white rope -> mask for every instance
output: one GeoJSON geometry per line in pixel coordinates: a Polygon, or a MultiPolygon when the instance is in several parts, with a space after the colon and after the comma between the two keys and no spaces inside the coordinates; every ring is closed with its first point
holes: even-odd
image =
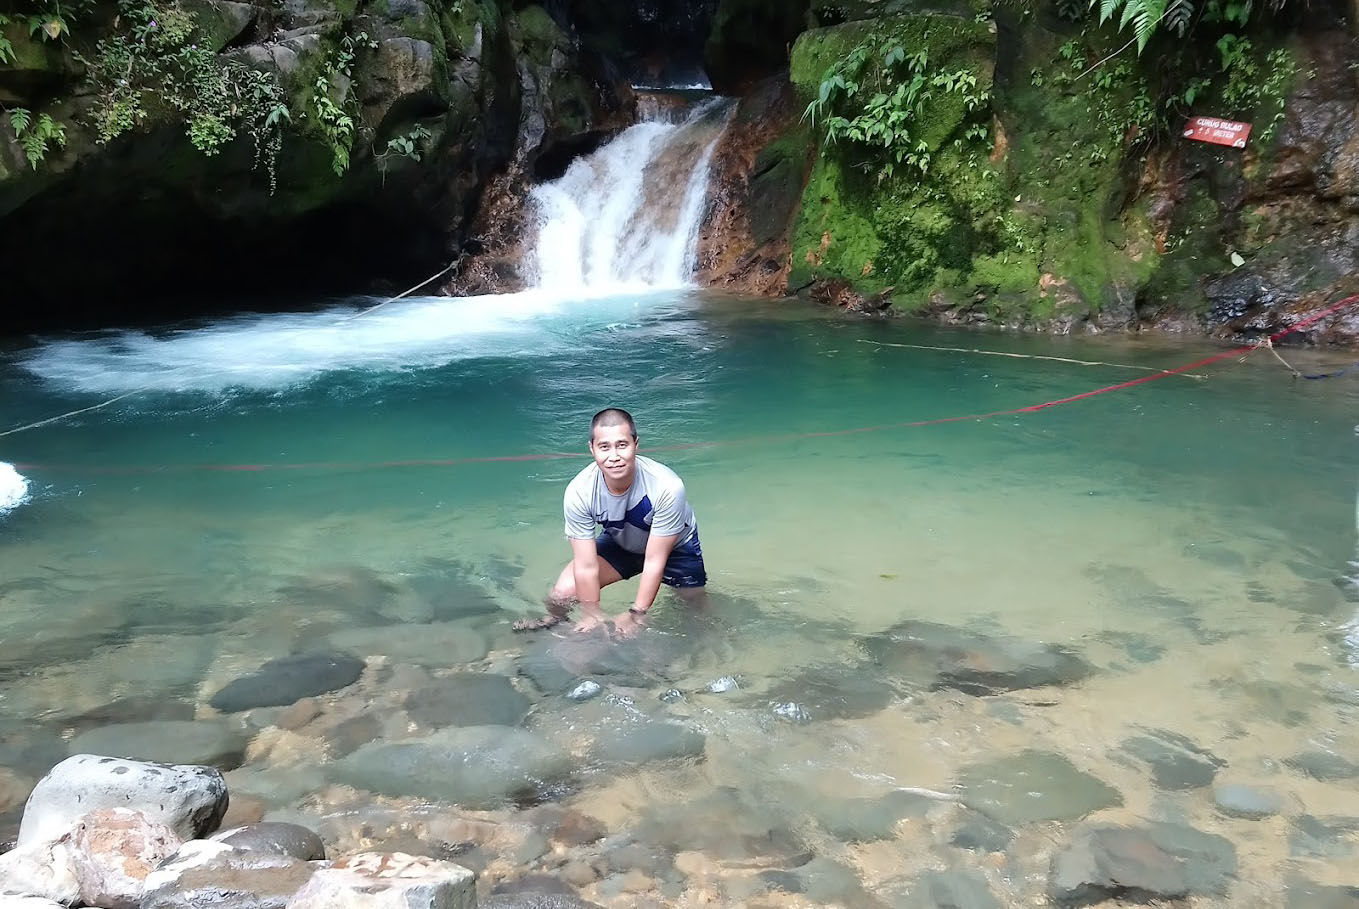
{"type": "Polygon", "coordinates": [[[390,303],[401,299],[426,285],[457,267],[463,258],[459,256],[447,265],[444,269],[397,295],[353,315],[338,320],[342,323],[355,320],[372,312],[390,303]]]}
{"type": "MultiPolygon", "coordinates": [[[[904,348],[946,352],[966,353],[1024,359],[1031,359],[1066,363],[1085,366],[1101,366],[1158,373],[1168,372],[1165,369],[1100,361],[1089,361],[1063,357],[1027,354],[974,348],[964,348],[884,342],[867,339],[856,339],[861,343],[871,344],[884,347],[904,348]]],[[[1183,373],[1186,378],[1203,379],[1204,375],[1183,373]]]]}
{"type": "Polygon", "coordinates": [[[147,388],[140,388],[122,394],[96,405],[76,410],[35,422],[10,429],[0,433],[0,438],[21,432],[52,424],[77,415],[98,410],[123,399],[147,390],[147,388]]]}

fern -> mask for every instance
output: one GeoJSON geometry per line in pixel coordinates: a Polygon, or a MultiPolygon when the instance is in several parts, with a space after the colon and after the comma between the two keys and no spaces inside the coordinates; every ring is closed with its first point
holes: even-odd
{"type": "Polygon", "coordinates": [[[1192,0],[1171,0],[1164,14],[1164,22],[1166,27],[1181,37],[1186,34],[1194,11],[1194,5],[1192,0]]]}
{"type": "Polygon", "coordinates": [[[1138,47],[1138,53],[1142,52],[1168,13],[1167,3],[1191,5],[1193,0],[1090,0],[1091,7],[1099,6],[1099,20],[1102,25],[1121,11],[1118,27],[1120,31],[1131,28],[1138,47]]]}

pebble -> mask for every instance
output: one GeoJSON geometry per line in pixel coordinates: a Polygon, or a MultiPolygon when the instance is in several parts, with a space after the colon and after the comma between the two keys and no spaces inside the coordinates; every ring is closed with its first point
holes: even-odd
{"type": "Polygon", "coordinates": [[[591,680],[587,680],[582,682],[565,695],[569,700],[577,702],[582,702],[598,696],[603,691],[602,686],[591,680]]]}
{"type": "Polygon", "coordinates": [[[735,678],[730,675],[725,675],[709,683],[705,690],[710,693],[717,694],[738,690],[740,686],[735,678]]]}

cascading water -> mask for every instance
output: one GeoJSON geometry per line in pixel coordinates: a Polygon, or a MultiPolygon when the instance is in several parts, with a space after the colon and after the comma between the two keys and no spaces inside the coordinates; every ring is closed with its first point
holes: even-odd
{"type": "Polygon", "coordinates": [[[598,295],[638,289],[665,289],[685,286],[694,268],[698,229],[703,215],[711,156],[732,109],[729,101],[711,100],[698,105],[681,123],[666,122],[665,108],[656,106],[647,120],[632,127],[593,154],[575,160],[560,179],[534,188],[529,200],[537,215],[538,237],[529,280],[540,289],[555,295],[598,295]]]}

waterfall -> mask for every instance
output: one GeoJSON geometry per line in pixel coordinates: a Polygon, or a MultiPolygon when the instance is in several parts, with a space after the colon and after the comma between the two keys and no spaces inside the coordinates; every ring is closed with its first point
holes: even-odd
{"type": "Polygon", "coordinates": [[[684,287],[695,266],[697,236],[704,211],[710,159],[733,107],[726,100],[708,100],[677,123],[659,106],[651,108],[652,117],[631,127],[592,154],[575,160],[561,178],[534,188],[529,198],[538,229],[536,249],[528,266],[530,284],[554,296],[575,296],[684,287]]]}

